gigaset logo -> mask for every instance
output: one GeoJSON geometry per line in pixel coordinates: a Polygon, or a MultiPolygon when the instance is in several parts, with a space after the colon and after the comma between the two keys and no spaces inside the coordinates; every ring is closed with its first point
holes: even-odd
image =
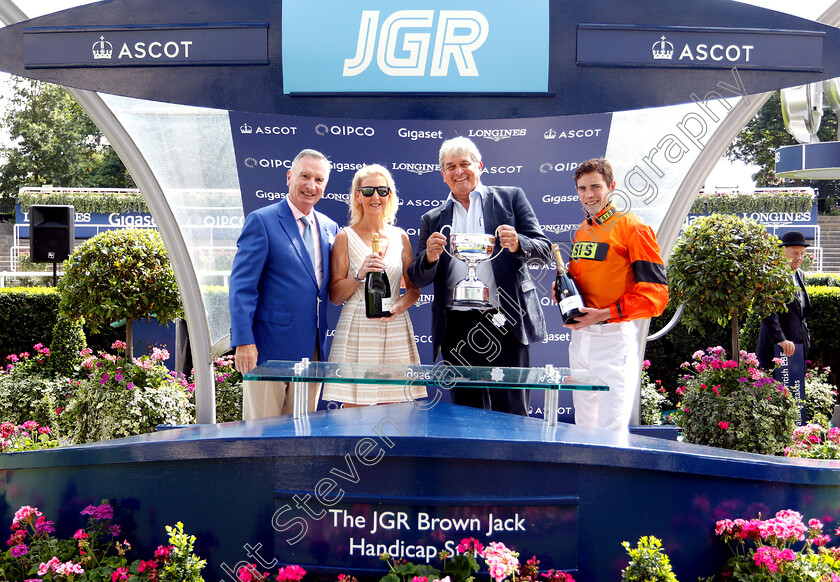
{"type": "MultiPolygon", "coordinates": [[[[349,77],[361,74],[370,66],[376,48],[377,64],[382,72],[389,76],[422,76],[426,74],[429,49],[431,45],[435,10],[399,10],[386,17],[379,29],[380,10],[366,10],[362,12],[355,57],[344,60],[343,77],[349,77]],[[379,40],[377,48],[377,28],[379,40]],[[429,29],[428,33],[421,29],[429,29]]],[[[429,72],[431,77],[444,77],[448,75],[450,62],[454,62],[460,76],[480,76],[472,53],[484,44],[489,32],[489,25],[485,16],[479,12],[471,10],[440,10],[434,38],[434,47],[429,72]]]]}

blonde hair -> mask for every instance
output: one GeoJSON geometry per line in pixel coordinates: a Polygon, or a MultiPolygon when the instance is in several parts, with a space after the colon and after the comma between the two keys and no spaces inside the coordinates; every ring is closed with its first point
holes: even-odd
{"type": "Polygon", "coordinates": [[[393,177],[389,171],[384,166],[377,164],[371,164],[364,166],[356,172],[351,184],[350,194],[348,203],[350,208],[350,226],[354,225],[362,219],[364,211],[362,206],[356,197],[356,192],[363,179],[376,175],[384,177],[391,191],[385,202],[383,213],[384,215],[384,222],[389,225],[393,225],[399,205],[399,201],[393,177]]]}

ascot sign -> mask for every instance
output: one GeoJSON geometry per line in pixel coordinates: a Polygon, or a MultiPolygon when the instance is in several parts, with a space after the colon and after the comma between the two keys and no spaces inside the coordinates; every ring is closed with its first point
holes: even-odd
{"type": "Polygon", "coordinates": [[[219,65],[268,64],[267,49],[268,26],[264,23],[236,23],[205,25],[160,25],[125,27],[120,28],[103,26],[89,27],[27,28],[23,33],[25,68],[102,67],[219,65]]]}
{"type": "Polygon", "coordinates": [[[577,32],[577,66],[705,68],[729,68],[790,71],[817,72],[823,70],[822,57],[824,33],[818,31],[676,26],[656,27],[627,25],[580,23],[577,32]]]}

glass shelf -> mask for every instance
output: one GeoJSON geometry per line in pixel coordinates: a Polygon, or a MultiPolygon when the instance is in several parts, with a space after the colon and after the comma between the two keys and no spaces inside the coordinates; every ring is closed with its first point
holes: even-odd
{"type": "MultiPolygon", "coordinates": [[[[467,366],[452,366],[439,363],[434,365],[378,364],[363,364],[355,363],[270,360],[243,376],[246,381],[281,381],[295,384],[296,402],[303,399],[297,397],[298,390],[303,394],[303,384],[313,382],[394,385],[419,384],[447,389],[454,387],[467,388],[471,386],[494,389],[529,389],[546,390],[546,421],[556,425],[557,413],[557,391],[565,390],[607,391],[609,387],[602,384],[590,374],[582,370],[549,366],[534,368],[467,366]]],[[[305,407],[295,407],[295,419],[306,412],[305,407]]]]}

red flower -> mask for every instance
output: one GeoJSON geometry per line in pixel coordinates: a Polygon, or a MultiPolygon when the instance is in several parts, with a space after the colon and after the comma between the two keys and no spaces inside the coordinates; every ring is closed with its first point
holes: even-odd
{"type": "Polygon", "coordinates": [[[722,421],[718,423],[718,425],[721,429],[726,430],[729,428],[729,422],[727,421],[722,421]]]}

